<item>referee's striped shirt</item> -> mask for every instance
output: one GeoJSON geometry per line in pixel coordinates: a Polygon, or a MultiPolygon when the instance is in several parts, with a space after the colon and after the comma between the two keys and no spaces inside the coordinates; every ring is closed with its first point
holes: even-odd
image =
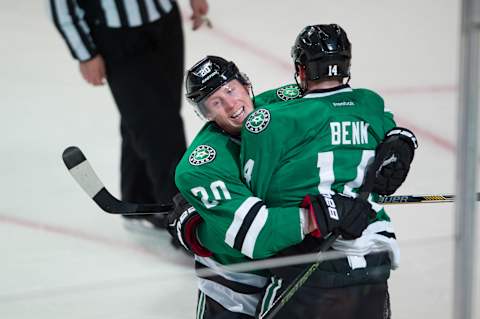
{"type": "Polygon", "coordinates": [[[100,24],[113,28],[136,27],[159,19],[173,9],[172,0],[49,0],[52,18],[56,27],[64,38],[74,58],[83,61],[88,60],[97,54],[96,47],[90,35],[90,29],[85,18],[85,7],[81,4],[90,1],[89,9],[93,6],[97,6],[99,12],[95,16],[100,24]]]}

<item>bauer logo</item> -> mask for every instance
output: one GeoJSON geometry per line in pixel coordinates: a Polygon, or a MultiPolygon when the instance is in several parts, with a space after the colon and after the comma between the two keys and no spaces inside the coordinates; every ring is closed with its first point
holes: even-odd
{"type": "Polygon", "coordinates": [[[278,89],[276,92],[277,95],[281,100],[286,101],[295,99],[301,96],[301,94],[300,90],[297,85],[288,85],[278,89]]]}
{"type": "Polygon", "coordinates": [[[337,211],[335,203],[331,195],[329,194],[323,193],[322,195],[328,208],[329,215],[332,219],[339,220],[338,211],[337,211]]]}
{"type": "Polygon", "coordinates": [[[189,157],[189,163],[195,166],[201,165],[210,162],[214,160],[216,155],[216,151],[211,147],[207,145],[201,145],[197,147],[196,147],[189,157]]]}
{"type": "Polygon", "coordinates": [[[259,109],[251,114],[248,118],[245,124],[246,129],[251,132],[254,133],[258,133],[264,130],[268,125],[270,121],[270,114],[268,110],[264,109],[259,109]]]}

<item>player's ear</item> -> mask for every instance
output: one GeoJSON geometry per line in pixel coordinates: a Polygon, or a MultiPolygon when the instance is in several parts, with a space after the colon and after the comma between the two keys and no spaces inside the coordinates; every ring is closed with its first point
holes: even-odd
{"type": "Polygon", "coordinates": [[[305,82],[306,80],[306,70],[304,66],[298,66],[298,69],[297,70],[299,78],[301,82],[305,82]]]}

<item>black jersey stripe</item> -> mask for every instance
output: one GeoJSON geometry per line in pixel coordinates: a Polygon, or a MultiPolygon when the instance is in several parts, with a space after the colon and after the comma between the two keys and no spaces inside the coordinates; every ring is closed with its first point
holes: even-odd
{"type": "Polygon", "coordinates": [[[85,48],[89,53],[90,55],[94,55],[95,53],[94,49],[93,49],[91,40],[88,34],[85,33],[85,32],[80,25],[79,17],[77,16],[76,11],[76,6],[73,0],[66,0],[67,7],[68,13],[71,16],[72,22],[85,48]]]}
{"type": "Polygon", "coordinates": [[[234,248],[240,251],[242,250],[242,247],[249,229],[258,213],[264,204],[264,202],[263,201],[259,201],[253,205],[248,212],[243,220],[242,224],[235,238],[234,245],[233,249],[234,248]]]}
{"type": "Polygon", "coordinates": [[[55,26],[60,32],[62,36],[66,41],[70,49],[70,44],[67,40],[67,38],[59,22],[58,11],[55,0],[49,0],[50,4],[51,12],[53,21],[55,26]]]}
{"type": "MultiPolygon", "coordinates": [[[[238,293],[247,294],[254,294],[261,293],[264,287],[258,287],[228,279],[222,276],[218,275],[203,277],[197,274],[198,277],[215,282],[232,290],[238,293]]],[[[197,270],[199,269],[210,268],[195,260],[195,269],[197,270]]]]}
{"type": "Polygon", "coordinates": [[[162,17],[163,16],[166,14],[166,13],[162,6],[160,5],[159,0],[153,0],[154,4],[156,8],[162,17]]]}
{"type": "Polygon", "coordinates": [[[137,1],[141,17],[143,25],[144,24],[149,22],[149,18],[146,5],[145,0],[139,0],[137,1]]]}
{"type": "Polygon", "coordinates": [[[126,27],[129,26],[129,23],[125,7],[122,0],[114,0],[115,2],[116,8],[120,19],[121,25],[122,27],[126,27]]]}
{"type": "Polygon", "coordinates": [[[391,238],[396,239],[396,237],[395,233],[393,233],[385,231],[381,231],[381,232],[376,233],[384,236],[388,238],[391,238]]]}
{"type": "Polygon", "coordinates": [[[231,290],[237,293],[249,295],[258,294],[262,293],[263,289],[258,287],[252,286],[247,285],[233,281],[231,281],[223,277],[219,276],[211,276],[202,279],[214,282],[231,290]]]}

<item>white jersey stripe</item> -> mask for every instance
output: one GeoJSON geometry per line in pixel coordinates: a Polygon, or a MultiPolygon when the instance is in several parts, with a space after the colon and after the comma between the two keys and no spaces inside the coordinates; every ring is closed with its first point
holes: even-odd
{"type": "Polygon", "coordinates": [[[400,252],[398,244],[395,238],[386,237],[378,233],[385,231],[393,234],[393,226],[391,222],[383,221],[378,221],[371,224],[363,231],[362,236],[354,240],[348,240],[338,239],[333,243],[332,248],[338,251],[343,252],[348,255],[359,256],[364,256],[373,253],[383,251],[388,251],[391,262],[392,269],[398,268],[400,261],[400,252]]]}
{"type": "Polygon", "coordinates": [[[56,10],[58,14],[56,15],[59,23],[59,26],[75,54],[81,61],[89,59],[91,56],[85,45],[82,40],[75,26],[74,26],[72,18],[68,10],[66,0],[55,0],[55,4],[56,10]]]}
{"type": "Polygon", "coordinates": [[[203,317],[205,309],[205,294],[201,291],[200,290],[197,306],[197,313],[196,318],[199,319],[203,319],[203,317]]]}
{"type": "Polygon", "coordinates": [[[160,18],[161,14],[156,8],[154,2],[152,2],[156,0],[147,0],[145,1],[149,19],[149,21],[154,21],[160,18]]]}
{"type": "Polygon", "coordinates": [[[133,27],[142,25],[142,20],[138,3],[136,1],[124,0],[123,1],[128,21],[130,27],[133,27]]]}
{"type": "Polygon", "coordinates": [[[310,93],[307,95],[302,98],[315,98],[324,97],[340,93],[347,92],[352,92],[353,90],[352,88],[348,87],[346,88],[345,88],[333,91],[327,92],[310,93]]]}
{"type": "Polygon", "coordinates": [[[267,220],[268,216],[268,210],[264,204],[258,212],[248,231],[246,235],[243,243],[241,252],[248,257],[253,258],[253,254],[257,238],[259,234],[263,228],[267,220]]]}
{"type": "Polygon", "coordinates": [[[118,11],[114,0],[101,0],[101,5],[105,14],[106,24],[110,27],[121,27],[121,23],[118,11]]]}
{"type": "Polygon", "coordinates": [[[202,257],[195,255],[195,260],[212,270],[217,274],[225,279],[243,284],[261,288],[264,287],[268,279],[259,275],[249,273],[233,272],[226,270],[222,265],[215,261],[211,258],[206,257],[202,257]]]}
{"type": "Polygon", "coordinates": [[[234,291],[229,288],[212,281],[201,278],[198,278],[198,287],[201,291],[214,300],[220,304],[226,309],[232,312],[243,313],[249,315],[253,317],[255,315],[255,311],[260,298],[260,294],[245,294],[239,293],[234,291]]]}
{"type": "Polygon", "coordinates": [[[75,7],[75,11],[77,16],[80,18],[79,23],[80,26],[85,34],[90,34],[90,29],[84,19],[85,17],[85,11],[78,7],[75,7]]]}
{"type": "Polygon", "coordinates": [[[357,174],[356,178],[352,181],[351,181],[344,185],[344,187],[343,194],[355,197],[358,195],[352,191],[352,189],[357,188],[361,186],[364,178],[366,168],[371,158],[373,158],[375,154],[375,150],[364,150],[362,153],[362,157],[360,162],[358,166],[357,167],[357,174]]]}
{"type": "Polygon", "coordinates": [[[317,166],[319,169],[319,173],[320,183],[318,189],[320,194],[325,194],[332,193],[331,189],[331,185],[332,185],[335,179],[333,167],[333,152],[324,152],[318,153],[318,157],[317,166]]]}
{"type": "Polygon", "coordinates": [[[165,11],[166,13],[170,12],[172,8],[172,4],[170,0],[160,0],[160,4],[165,11]]]}
{"type": "Polygon", "coordinates": [[[245,200],[235,212],[234,219],[231,224],[226,233],[225,237],[225,241],[230,247],[234,248],[235,239],[241,227],[245,217],[249,211],[257,202],[261,201],[261,199],[254,197],[250,197],[245,200]]]}

